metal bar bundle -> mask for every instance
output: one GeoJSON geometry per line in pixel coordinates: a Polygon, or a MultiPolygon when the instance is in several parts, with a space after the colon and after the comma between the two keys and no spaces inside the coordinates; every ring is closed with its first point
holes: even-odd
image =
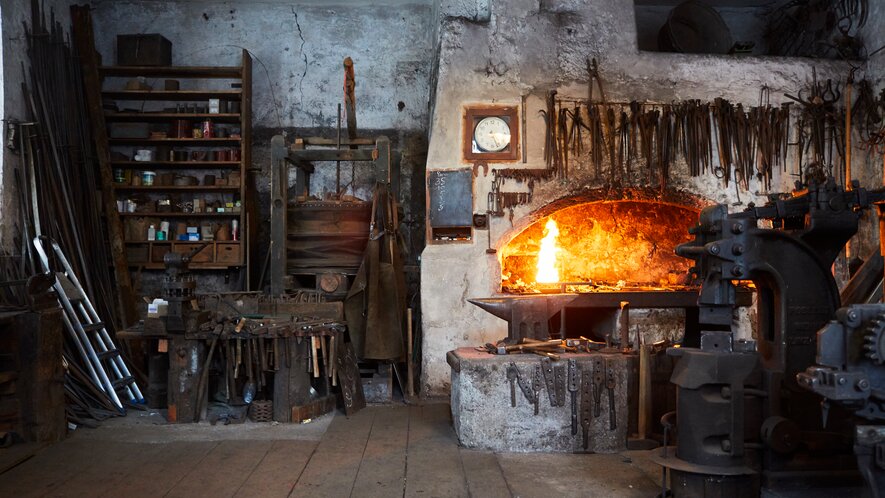
{"type": "Polygon", "coordinates": [[[20,67],[23,73],[22,94],[27,113],[26,122],[7,122],[7,132],[13,134],[8,146],[20,157],[13,171],[18,199],[19,214],[14,247],[17,254],[0,263],[5,279],[25,279],[55,265],[57,254],[47,258],[45,266],[31,242],[36,237],[49,237],[57,241],[71,257],[64,273],[80,276],[76,286],[81,288],[83,302],[71,303],[64,315],[69,331],[80,328],[84,335],[68,334],[65,345],[65,383],[68,419],[79,425],[89,418],[100,420],[110,412],[121,413],[124,405],[116,398],[115,388],[131,393],[130,401],[139,401],[142,394],[127,381],[131,376],[113,344],[113,333],[121,323],[115,281],[109,267],[108,238],[100,207],[95,148],[86,106],[78,56],[52,11],[44,12],[38,1],[31,1],[31,23],[23,23],[27,41],[27,56],[20,67]],[[88,348],[114,379],[102,384],[97,365],[88,360],[88,348]]]}
{"type": "MultiPolygon", "coordinates": [[[[44,235],[57,240],[71,256],[71,264],[75,272],[80,275],[86,291],[101,315],[106,317],[110,325],[121,324],[115,301],[115,285],[108,266],[107,237],[98,204],[95,153],[85,106],[79,65],[61,26],[50,12],[48,23],[38,3],[33,1],[31,26],[25,25],[28,44],[29,67],[23,67],[25,78],[22,88],[26,106],[30,114],[30,123],[19,123],[21,159],[18,175],[22,180],[19,189],[24,216],[22,242],[31,241],[35,236],[44,235]]],[[[24,253],[30,258],[28,265],[33,270],[38,268],[33,252],[28,249],[24,253]]]]}

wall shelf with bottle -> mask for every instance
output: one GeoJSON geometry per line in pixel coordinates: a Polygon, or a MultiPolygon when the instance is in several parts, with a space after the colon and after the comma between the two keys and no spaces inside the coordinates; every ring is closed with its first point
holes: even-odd
{"type": "Polygon", "coordinates": [[[191,269],[225,269],[246,267],[249,233],[257,207],[250,204],[254,198],[246,180],[247,169],[251,164],[251,57],[244,49],[240,66],[211,67],[163,66],[103,66],[98,68],[103,80],[101,95],[103,99],[105,120],[118,212],[121,217],[128,266],[150,270],[163,268],[163,254],[170,251],[190,252],[199,244],[209,243],[191,259],[191,269]]]}

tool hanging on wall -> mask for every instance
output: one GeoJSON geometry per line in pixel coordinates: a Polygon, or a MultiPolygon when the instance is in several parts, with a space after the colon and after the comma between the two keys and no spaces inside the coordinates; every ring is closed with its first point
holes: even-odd
{"type": "MultiPolygon", "coordinates": [[[[812,72],[812,82],[810,88],[800,90],[797,96],[785,93],[784,96],[800,104],[801,108],[799,112],[801,117],[799,130],[810,149],[810,157],[800,169],[803,180],[810,178],[824,179],[834,173],[833,156],[834,147],[841,157],[842,151],[838,145],[839,141],[837,134],[840,127],[837,123],[842,123],[841,110],[837,109],[835,105],[841,99],[841,91],[839,83],[833,84],[832,80],[827,79],[826,83],[818,82],[815,68],[812,72]]],[[[807,151],[803,149],[802,153],[807,155],[807,151]]],[[[844,179],[844,174],[839,176],[844,179]]]]}
{"type": "Polygon", "coordinates": [[[559,174],[561,166],[561,157],[558,148],[557,132],[558,128],[556,106],[556,91],[552,90],[547,93],[546,102],[546,109],[538,112],[543,116],[545,123],[545,136],[544,159],[548,170],[554,174],[559,174]]]}
{"type": "Polygon", "coordinates": [[[514,213],[514,209],[518,206],[530,203],[533,195],[535,184],[548,179],[552,172],[546,169],[499,168],[492,170],[492,181],[487,200],[487,211],[490,216],[503,216],[506,209],[509,214],[509,218],[512,224],[514,213]],[[506,180],[513,180],[517,182],[526,184],[528,191],[516,192],[509,192],[501,190],[506,180]]]}

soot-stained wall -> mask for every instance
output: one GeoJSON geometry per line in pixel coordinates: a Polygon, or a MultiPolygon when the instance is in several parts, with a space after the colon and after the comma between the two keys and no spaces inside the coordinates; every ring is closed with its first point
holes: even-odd
{"type": "MultiPolygon", "coordinates": [[[[28,113],[21,87],[23,79],[22,62],[27,63],[27,41],[23,22],[31,23],[31,2],[26,0],[3,1],[0,7],[2,46],[2,77],[0,81],[3,102],[0,106],[0,116],[4,121],[3,129],[5,134],[5,122],[28,122],[28,113]]],[[[20,157],[4,146],[0,163],[0,247],[11,248],[12,238],[15,234],[19,214],[17,193],[14,180],[13,170],[20,157]]],[[[48,20],[51,11],[66,30],[70,24],[70,7],[74,2],[59,0],[46,0],[41,3],[48,20]]]]}

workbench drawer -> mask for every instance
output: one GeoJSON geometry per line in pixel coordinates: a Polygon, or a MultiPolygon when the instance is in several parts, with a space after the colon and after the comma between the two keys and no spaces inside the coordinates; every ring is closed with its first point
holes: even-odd
{"type": "MultiPolygon", "coordinates": [[[[195,255],[191,256],[190,263],[211,263],[213,260],[213,245],[210,243],[195,255]]],[[[189,254],[204,242],[195,242],[193,243],[176,243],[173,247],[174,252],[185,254],[189,254]]]]}
{"type": "Polygon", "coordinates": [[[153,243],[151,247],[151,257],[150,261],[154,263],[163,263],[165,254],[171,251],[171,244],[168,243],[162,244],[153,243]]]}
{"type": "Polygon", "coordinates": [[[126,246],[126,256],[128,264],[134,264],[147,263],[149,260],[149,250],[150,248],[148,244],[134,244],[126,246]]]}
{"type": "Polygon", "coordinates": [[[239,243],[218,243],[217,248],[216,263],[239,264],[241,260],[240,255],[240,251],[241,247],[239,243]]]}

